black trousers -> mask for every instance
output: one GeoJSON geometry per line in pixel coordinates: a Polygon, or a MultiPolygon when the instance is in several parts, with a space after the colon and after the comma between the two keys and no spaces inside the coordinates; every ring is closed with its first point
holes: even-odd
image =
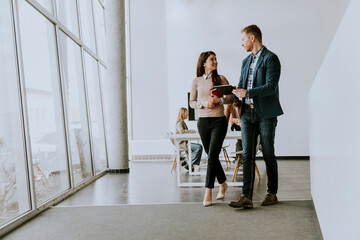
{"type": "Polygon", "coordinates": [[[207,170],[205,188],[214,188],[215,177],[216,177],[220,185],[226,181],[226,177],[223,169],[219,160],[219,155],[221,151],[223,142],[226,135],[228,122],[225,116],[223,117],[211,117],[199,118],[197,125],[201,140],[208,157],[208,165],[207,170]]]}

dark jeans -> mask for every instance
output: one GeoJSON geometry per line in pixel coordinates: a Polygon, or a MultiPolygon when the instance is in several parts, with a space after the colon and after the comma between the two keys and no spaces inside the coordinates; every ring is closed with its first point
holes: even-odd
{"type": "Polygon", "coordinates": [[[190,162],[194,165],[198,165],[200,164],[203,148],[201,144],[193,143],[191,143],[191,155],[192,161],[190,162]]]}
{"type": "Polygon", "coordinates": [[[215,177],[216,177],[220,185],[226,181],[226,177],[220,162],[219,159],[219,155],[221,151],[223,142],[226,135],[228,123],[226,117],[208,117],[204,118],[199,118],[197,125],[201,140],[208,157],[208,165],[207,170],[205,188],[214,188],[215,177]]]}
{"type": "Polygon", "coordinates": [[[270,193],[276,194],[278,189],[278,170],[274,147],[275,131],[277,124],[277,117],[273,118],[263,119],[258,116],[253,109],[247,109],[241,118],[242,129],[241,134],[242,134],[243,154],[243,187],[242,194],[251,199],[252,199],[255,174],[255,161],[257,137],[260,135],[262,150],[267,172],[268,180],[267,187],[268,187],[267,191],[270,193]]]}

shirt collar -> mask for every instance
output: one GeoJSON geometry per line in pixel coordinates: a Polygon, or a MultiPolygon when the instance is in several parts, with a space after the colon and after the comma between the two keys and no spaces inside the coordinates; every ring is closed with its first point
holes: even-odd
{"type": "Polygon", "coordinates": [[[205,80],[211,77],[212,75],[212,73],[208,74],[210,75],[203,74],[203,77],[205,80]]]}
{"type": "Polygon", "coordinates": [[[261,46],[263,47],[254,54],[251,55],[255,58],[258,58],[259,57],[261,53],[264,48],[264,46],[261,46]]]}

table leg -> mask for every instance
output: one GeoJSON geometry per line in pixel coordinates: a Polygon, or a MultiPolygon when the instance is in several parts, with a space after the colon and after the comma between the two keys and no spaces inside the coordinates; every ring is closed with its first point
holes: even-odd
{"type": "Polygon", "coordinates": [[[179,140],[175,140],[176,147],[177,151],[176,151],[178,163],[177,166],[177,186],[180,187],[181,183],[180,175],[181,173],[181,167],[180,152],[179,140]]]}

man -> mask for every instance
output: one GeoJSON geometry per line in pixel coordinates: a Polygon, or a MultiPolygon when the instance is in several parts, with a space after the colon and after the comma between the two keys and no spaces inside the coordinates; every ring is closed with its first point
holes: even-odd
{"type": "Polygon", "coordinates": [[[232,202],[228,205],[235,208],[253,208],[252,198],[255,174],[255,150],[258,136],[260,135],[262,150],[268,178],[267,189],[268,194],[265,197],[261,205],[266,206],[274,204],[278,202],[277,196],[278,184],[278,170],[274,147],[275,131],[277,124],[277,116],[284,114],[279,101],[279,93],[278,84],[280,76],[281,65],[277,56],[266,48],[262,43],[262,33],[258,26],[254,25],[250,25],[241,30],[242,45],[247,52],[251,52],[251,54],[243,60],[242,65],[241,74],[238,86],[233,92],[238,98],[242,99],[241,118],[243,149],[243,182],[242,195],[238,201],[232,202]]]}

